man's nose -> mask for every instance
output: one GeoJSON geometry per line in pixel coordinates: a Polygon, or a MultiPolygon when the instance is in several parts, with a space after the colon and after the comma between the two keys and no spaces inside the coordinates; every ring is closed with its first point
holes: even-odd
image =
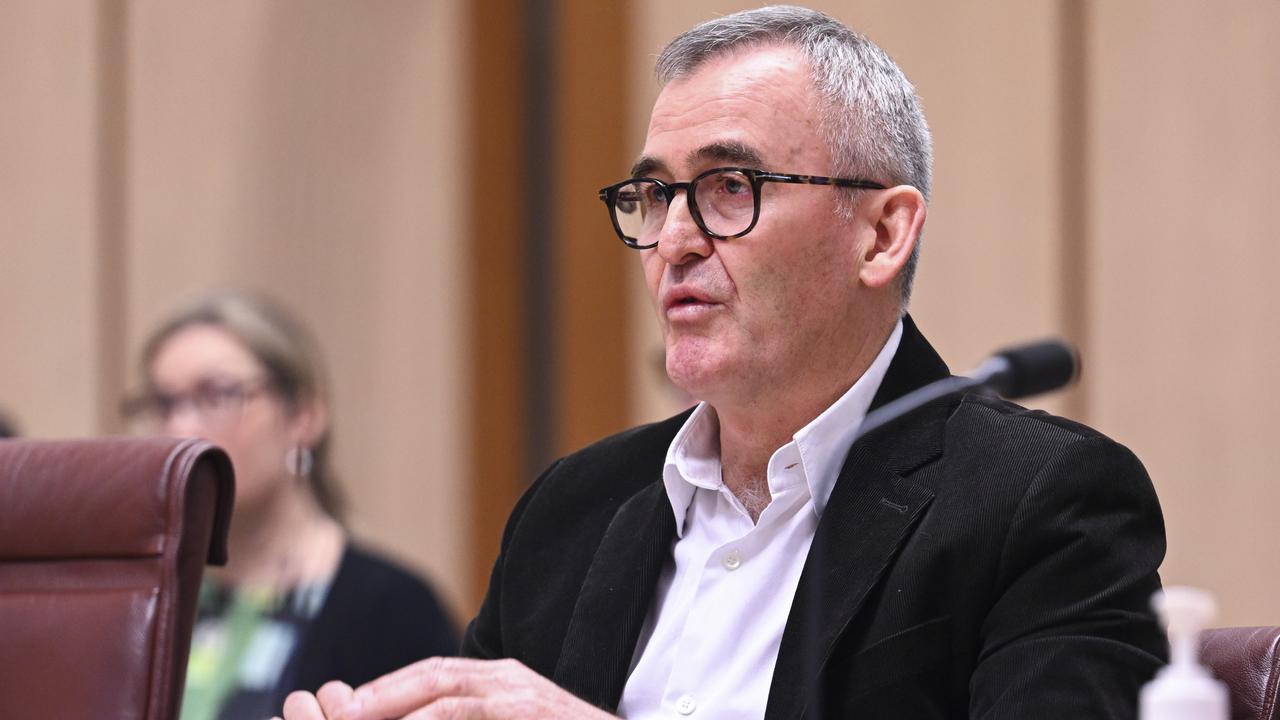
{"type": "Polygon", "coordinates": [[[693,218],[687,192],[678,192],[670,202],[664,222],[658,238],[657,251],[669,265],[681,265],[700,257],[708,257],[713,251],[713,240],[703,233],[693,218]]]}

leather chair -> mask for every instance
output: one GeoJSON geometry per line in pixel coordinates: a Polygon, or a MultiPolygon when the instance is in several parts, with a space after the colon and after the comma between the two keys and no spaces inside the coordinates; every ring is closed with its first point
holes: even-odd
{"type": "Polygon", "coordinates": [[[1280,626],[1261,627],[1232,627],[1207,629],[1201,636],[1201,662],[1210,668],[1217,677],[1228,685],[1231,698],[1231,716],[1233,720],[1280,720],[1280,705],[1278,701],[1280,686],[1280,626]]]}
{"type": "Polygon", "coordinates": [[[0,715],[9,720],[99,718],[139,720],[172,720],[179,712],[199,587],[205,563],[223,564],[233,496],[233,474],[227,455],[201,439],[115,438],[65,441],[0,440],[0,715]]]}

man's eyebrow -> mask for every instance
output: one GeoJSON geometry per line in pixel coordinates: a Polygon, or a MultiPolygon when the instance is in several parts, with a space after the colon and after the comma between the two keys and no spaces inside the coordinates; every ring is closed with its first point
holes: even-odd
{"type": "Polygon", "coordinates": [[[760,168],[763,164],[761,157],[752,147],[740,142],[715,142],[701,147],[691,152],[688,156],[689,165],[696,164],[700,161],[713,160],[719,162],[724,162],[756,168],[760,168]]]}
{"type": "MultiPolygon", "coordinates": [[[[763,167],[763,162],[758,152],[744,143],[728,141],[711,143],[691,151],[686,158],[687,164],[696,166],[707,161],[722,162],[754,168],[763,167]]],[[[656,171],[672,174],[663,161],[651,156],[641,156],[632,167],[631,174],[633,178],[650,176],[656,171]]]]}
{"type": "Polygon", "coordinates": [[[666,166],[662,161],[650,156],[642,156],[633,165],[631,169],[631,177],[634,178],[650,176],[655,171],[667,171],[666,166]]]}

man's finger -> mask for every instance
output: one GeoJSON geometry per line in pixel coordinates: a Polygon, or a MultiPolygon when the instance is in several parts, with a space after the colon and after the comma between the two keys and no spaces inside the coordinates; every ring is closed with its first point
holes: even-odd
{"type": "Polygon", "coordinates": [[[501,666],[507,663],[502,660],[483,660],[460,657],[432,657],[414,663],[382,676],[356,689],[357,694],[366,689],[380,685],[398,682],[408,677],[418,677],[425,672],[434,672],[438,670],[445,670],[453,672],[461,672],[473,675],[492,675],[501,672],[501,666]]]}
{"type": "Polygon", "coordinates": [[[500,688],[499,677],[510,670],[510,664],[497,661],[486,661],[463,658],[429,658],[386,675],[358,688],[347,707],[337,716],[338,720],[377,720],[390,716],[400,716],[446,697],[482,697],[500,688]]]}
{"type": "Polygon", "coordinates": [[[350,703],[355,691],[348,685],[340,681],[331,681],[322,686],[316,693],[316,698],[322,710],[326,717],[336,717],[340,710],[350,703]]]}
{"type": "Polygon", "coordinates": [[[284,704],[284,720],[326,720],[325,714],[315,696],[308,692],[302,691],[295,691],[288,696],[284,704]]]}

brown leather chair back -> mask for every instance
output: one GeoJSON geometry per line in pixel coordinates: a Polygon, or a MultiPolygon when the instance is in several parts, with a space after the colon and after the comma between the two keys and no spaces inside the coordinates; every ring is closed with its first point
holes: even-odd
{"type": "Polygon", "coordinates": [[[137,720],[170,720],[178,716],[200,581],[205,563],[225,563],[225,541],[233,497],[233,477],[228,456],[205,441],[152,438],[115,438],[65,441],[0,440],[0,716],[8,720],[102,718],[137,720]]]}
{"type": "Polygon", "coordinates": [[[1210,668],[1217,677],[1229,686],[1231,699],[1231,716],[1233,720],[1280,720],[1280,706],[1278,700],[1280,677],[1280,626],[1234,627],[1208,629],[1202,634],[1201,643],[1202,663],[1210,668]]]}

